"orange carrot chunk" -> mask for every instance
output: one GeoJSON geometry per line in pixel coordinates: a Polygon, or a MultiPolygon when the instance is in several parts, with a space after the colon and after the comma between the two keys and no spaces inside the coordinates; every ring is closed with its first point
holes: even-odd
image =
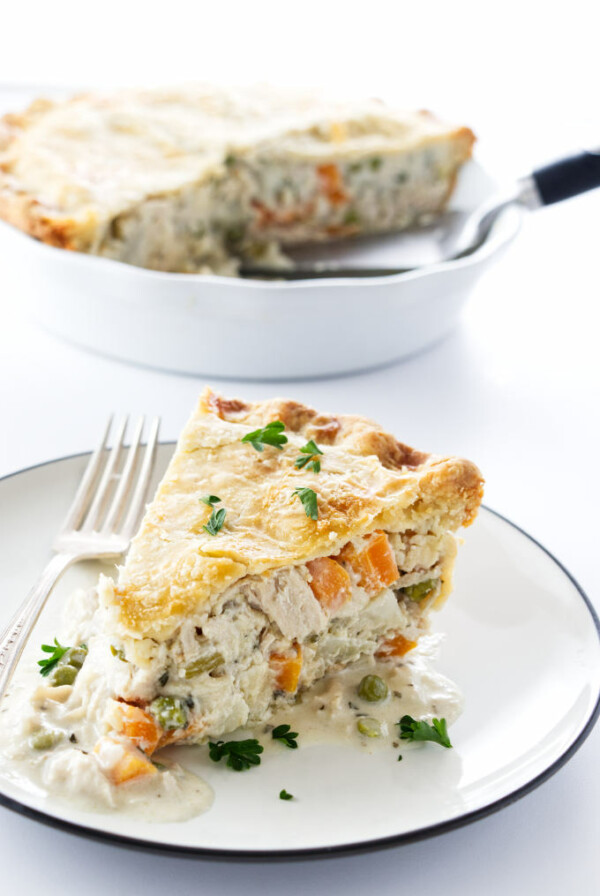
{"type": "Polygon", "coordinates": [[[161,736],[161,730],[157,725],[153,718],[140,707],[126,703],[118,703],[118,733],[125,735],[134,745],[141,748],[146,754],[151,755],[157,747],[161,736]]]}
{"type": "Polygon", "coordinates": [[[418,645],[417,642],[409,640],[399,633],[384,639],[381,643],[376,653],[377,657],[383,659],[394,657],[401,657],[418,645]]]}
{"type": "Polygon", "coordinates": [[[320,182],[322,191],[326,196],[332,205],[345,204],[348,200],[348,196],[345,190],[341,173],[338,167],[334,164],[324,164],[317,167],[317,172],[320,182]]]}
{"type": "Polygon", "coordinates": [[[289,655],[275,653],[270,656],[269,661],[269,665],[274,673],[275,685],[278,690],[282,690],[293,694],[297,689],[302,666],[302,649],[297,643],[294,647],[295,654],[289,655]]]}
{"type": "Polygon", "coordinates": [[[109,737],[100,738],[93,751],[98,757],[101,768],[114,784],[121,784],[136,778],[157,774],[157,769],[138,748],[127,749],[124,745],[109,737]]]}
{"type": "Polygon", "coordinates": [[[382,531],[377,531],[369,537],[366,545],[361,551],[357,551],[351,544],[345,545],[339,557],[349,565],[358,577],[359,583],[369,595],[373,596],[377,594],[384,588],[398,580],[399,573],[393,549],[386,534],[382,531]]]}
{"type": "Polygon", "coordinates": [[[334,615],[351,597],[351,583],[349,575],[342,565],[330,557],[323,557],[310,561],[306,564],[312,578],[309,584],[315,597],[326,611],[334,615]]]}

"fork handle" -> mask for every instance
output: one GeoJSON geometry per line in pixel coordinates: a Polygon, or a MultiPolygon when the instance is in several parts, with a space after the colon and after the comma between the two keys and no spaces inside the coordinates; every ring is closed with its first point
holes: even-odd
{"type": "Polygon", "coordinates": [[[0,638],[0,699],[3,697],[22,654],[26,643],[55,584],[64,571],[77,559],[76,555],[60,553],[53,556],[47,565],[36,584],[32,589],[0,638]]]}
{"type": "Polygon", "coordinates": [[[585,151],[563,158],[531,173],[543,205],[549,205],[575,196],[600,186],[600,150],[598,151],[585,151]]]}

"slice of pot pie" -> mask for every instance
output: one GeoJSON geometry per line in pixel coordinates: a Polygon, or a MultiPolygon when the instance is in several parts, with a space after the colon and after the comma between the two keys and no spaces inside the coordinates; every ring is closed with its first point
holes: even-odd
{"type": "Polygon", "coordinates": [[[401,112],[376,100],[333,102],[311,94],[260,87],[233,89],[190,86],[177,89],[127,90],[112,94],[88,94],[60,102],[38,101],[21,114],[10,114],[0,121],[0,217],[50,245],[106,257],[160,271],[235,273],[240,259],[286,264],[282,249],[300,243],[402,229],[442,211],[450,197],[461,165],[470,157],[474,136],[468,128],[445,124],[427,111],[401,112]]]}
{"type": "Polygon", "coordinates": [[[156,771],[147,757],[159,747],[174,743],[205,743],[243,726],[261,723],[325,675],[371,656],[392,663],[412,649],[428,627],[429,611],[440,606],[450,592],[456,549],[455,530],[474,521],[482,496],[482,478],[474,463],[457,458],[432,456],[407,447],[367,418],[322,414],[293,401],[277,400],[255,403],[225,399],[207,390],[182,434],[173,457],[115,583],[106,577],[99,583],[101,628],[89,642],[89,654],[76,684],[91,691],[86,701],[101,719],[105,732],[95,748],[101,763],[116,783],[156,771]]]}

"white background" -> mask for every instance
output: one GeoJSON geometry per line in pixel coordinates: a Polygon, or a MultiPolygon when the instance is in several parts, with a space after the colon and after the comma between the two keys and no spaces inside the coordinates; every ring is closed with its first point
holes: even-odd
{"type": "MultiPolygon", "coordinates": [[[[592,3],[515,3],[288,2],[166,3],[136,2],[8,4],[1,6],[0,103],[15,108],[49,87],[174,82],[197,79],[328,85],[344,93],[390,96],[409,106],[428,107],[472,126],[480,138],[479,153],[496,174],[510,176],[580,145],[600,145],[598,98],[598,16],[592,3]]],[[[408,442],[432,451],[461,453],[478,461],[487,479],[486,502],[528,530],[562,560],[600,607],[599,542],[600,388],[598,230],[600,191],[532,215],[507,257],[481,280],[459,327],[442,345],[404,364],[360,376],[299,383],[211,383],[229,394],[260,398],[283,393],[326,409],[371,414],[408,442]]],[[[67,889],[93,894],[236,893],[420,894],[599,893],[597,854],[600,832],[599,728],[564,769],[540,789],[499,814],[434,840],[371,855],[307,863],[239,865],[147,856],[73,838],[0,809],[0,848],[3,890],[27,895],[67,889]]],[[[141,370],[86,354],[38,330],[19,310],[18,293],[3,281],[0,246],[0,474],[92,447],[108,410],[161,413],[164,438],[175,439],[203,383],[197,379],[141,370]]]]}

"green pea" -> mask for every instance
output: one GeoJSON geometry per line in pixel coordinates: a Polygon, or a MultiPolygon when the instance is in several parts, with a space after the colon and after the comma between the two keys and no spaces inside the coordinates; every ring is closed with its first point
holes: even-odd
{"type": "Polygon", "coordinates": [[[73,666],[66,664],[56,666],[54,670],[51,672],[49,682],[51,687],[57,687],[65,685],[72,685],[76,678],[79,670],[73,666]]]}
{"type": "Polygon", "coordinates": [[[29,742],[31,747],[36,750],[47,750],[53,748],[62,738],[62,733],[58,731],[53,731],[45,729],[42,729],[32,735],[29,742]]]}
{"type": "Polygon", "coordinates": [[[429,579],[419,583],[401,588],[402,593],[412,601],[419,602],[431,593],[437,586],[440,579],[429,579]]]}
{"type": "Polygon", "coordinates": [[[383,700],[388,694],[388,689],[387,685],[383,679],[376,675],[366,675],[361,681],[358,687],[358,695],[363,699],[369,702],[377,702],[383,700]]]}
{"type": "Polygon", "coordinates": [[[195,660],[185,667],[184,671],[184,675],[186,679],[194,677],[205,672],[210,672],[217,668],[224,662],[224,656],[220,653],[216,652],[195,660]]]}
{"type": "Polygon", "coordinates": [[[359,225],[360,221],[358,213],[355,208],[349,208],[345,214],[343,220],[343,225],[359,225]]]}
{"type": "Polygon", "coordinates": [[[150,705],[150,710],[158,723],[163,730],[168,731],[184,728],[188,725],[188,711],[185,703],[181,698],[169,696],[164,696],[154,699],[150,705]]]}
{"type": "Polygon", "coordinates": [[[372,738],[381,736],[381,725],[379,721],[370,717],[366,717],[364,718],[360,718],[357,722],[357,728],[360,733],[368,737],[372,738]]]}

